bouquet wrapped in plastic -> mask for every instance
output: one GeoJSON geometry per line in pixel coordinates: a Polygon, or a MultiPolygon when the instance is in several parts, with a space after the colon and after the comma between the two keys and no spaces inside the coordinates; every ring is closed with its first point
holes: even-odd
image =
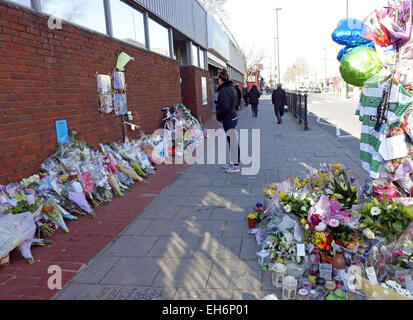
{"type": "Polygon", "coordinates": [[[30,249],[35,232],[36,226],[31,211],[16,215],[7,215],[0,218],[0,260],[6,256],[15,248],[18,247],[22,255],[26,260],[30,264],[34,262],[30,249]]]}

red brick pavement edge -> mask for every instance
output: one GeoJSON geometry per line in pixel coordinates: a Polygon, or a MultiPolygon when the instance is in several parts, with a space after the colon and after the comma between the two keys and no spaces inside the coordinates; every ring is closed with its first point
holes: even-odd
{"type": "MultiPolygon", "coordinates": [[[[47,286],[47,281],[51,275],[47,272],[50,265],[59,265],[62,269],[62,287],[75,275],[81,267],[86,264],[124,229],[138,214],[155,199],[149,196],[141,197],[142,194],[158,194],[180,176],[181,172],[187,168],[188,164],[159,165],[155,174],[148,179],[149,184],[135,183],[133,190],[126,192],[124,196],[115,198],[110,204],[95,209],[97,217],[93,218],[89,216],[80,216],[78,220],[66,222],[70,232],[66,234],[61,228],[52,236],[53,244],[46,246],[32,246],[32,253],[35,260],[34,264],[28,265],[17,250],[13,250],[10,254],[10,264],[0,268],[0,300],[48,300],[56,294],[57,290],[50,290],[47,286]]],[[[206,128],[218,129],[222,126],[215,120],[211,119],[205,124],[206,128]]]]}

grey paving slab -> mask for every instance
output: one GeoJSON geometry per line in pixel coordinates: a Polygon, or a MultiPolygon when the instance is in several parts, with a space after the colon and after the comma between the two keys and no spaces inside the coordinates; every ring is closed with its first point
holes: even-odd
{"type": "Polygon", "coordinates": [[[144,233],[144,235],[151,236],[165,236],[171,234],[180,234],[184,231],[185,227],[184,223],[181,221],[177,220],[157,219],[158,220],[153,220],[151,224],[147,227],[144,233]]]}
{"type": "Polygon", "coordinates": [[[126,235],[122,235],[104,249],[102,254],[105,256],[128,257],[145,257],[152,248],[157,241],[159,237],[151,236],[142,236],[126,235]]]}
{"type": "Polygon", "coordinates": [[[163,258],[143,257],[122,257],[120,261],[116,265],[101,281],[100,284],[121,285],[151,286],[165,261],[163,258]]]}
{"type": "Polygon", "coordinates": [[[246,215],[247,209],[236,206],[234,206],[230,208],[217,208],[212,210],[212,213],[210,219],[213,220],[237,221],[246,219],[246,215]]]}
{"type": "Polygon", "coordinates": [[[186,221],[186,227],[182,235],[188,237],[193,236],[202,237],[202,240],[206,235],[220,238],[226,227],[226,221],[200,220],[196,221],[192,220],[193,221],[186,221]]]}
{"type": "Polygon", "coordinates": [[[205,289],[199,290],[187,289],[183,289],[181,288],[176,291],[175,300],[231,300],[233,295],[233,290],[219,290],[205,289]]]}
{"type": "Polygon", "coordinates": [[[223,234],[223,237],[241,237],[247,233],[248,233],[249,229],[247,220],[244,215],[244,219],[240,221],[231,221],[226,224],[223,234]]]}
{"type": "Polygon", "coordinates": [[[173,299],[175,295],[177,290],[174,288],[168,288],[146,287],[122,287],[117,297],[117,300],[169,300],[173,299]]]}
{"type": "Polygon", "coordinates": [[[209,220],[213,209],[206,207],[180,207],[178,211],[174,218],[174,219],[179,220],[197,220],[195,221],[202,220],[209,220]]]}
{"type": "Polygon", "coordinates": [[[191,257],[195,249],[200,248],[201,236],[184,236],[172,235],[170,236],[161,236],[147,255],[149,257],[163,257],[168,258],[187,257],[191,257]]]}
{"type": "Polygon", "coordinates": [[[92,284],[83,284],[73,283],[64,287],[62,291],[53,298],[53,300],[116,300],[122,290],[121,286],[100,285],[92,284]]]}
{"type": "Polygon", "coordinates": [[[169,258],[166,260],[154,282],[153,286],[163,287],[197,289],[201,289],[205,288],[207,283],[212,266],[214,260],[200,258],[194,257],[196,258],[183,258],[179,259],[173,258],[169,258]]]}
{"type": "Polygon", "coordinates": [[[175,215],[176,215],[180,208],[179,206],[175,206],[171,205],[167,205],[161,206],[156,205],[147,207],[138,217],[141,219],[174,219],[175,215]]]}
{"type": "Polygon", "coordinates": [[[193,254],[194,257],[207,258],[212,258],[216,259],[220,258],[227,259],[232,259],[238,262],[241,248],[241,244],[242,240],[241,237],[230,237],[216,238],[206,233],[204,237],[201,241],[201,245],[200,248],[195,250],[193,254]]]}
{"type": "Polygon", "coordinates": [[[84,270],[72,280],[77,283],[90,284],[95,284],[99,283],[102,278],[120,261],[120,257],[99,256],[92,260],[84,270]]]}
{"type": "Polygon", "coordinates": [[[243,261],[241,260],[237,261],[233,259],[215,259],[214,264],[212,268],[210,277],[208,281],[207,288],[216,289],[218,288],[229,289],[262,290],[262,271],[256,261],[243,261]]]}
{"type": "Polygon", "coordinates": [[[147,227],[151,224],[152,220],[147,219],[143,219],[141,216],[137,216],[139,217],[132,222],[123,230],[122,234],[127,235],[138,235],[143,234],[147,227]]]}

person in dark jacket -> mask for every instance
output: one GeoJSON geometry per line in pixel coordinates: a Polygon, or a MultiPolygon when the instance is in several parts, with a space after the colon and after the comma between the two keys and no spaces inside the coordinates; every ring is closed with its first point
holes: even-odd
{"type": "Polygon", "coordinates": [[[218,79],[219,83],[218,92],[219,92],[218,97],[216,111],[216,117],[218,121],[223,123],[224,130],[226,133],[230,151],[230,163],[223,166],[226,173],[235,173],[240,172],[240,150],[237,133],[235,129],[238,123],[238,118],[236,108],[238,97],[237,93],[232,81],[230,81],[227,70],[223,69],[219,74],[218,79]],[[231,142],[233,142],[233,146],[231,149],[231,142]],[[237,147],[234,146],[236,142],[237,147]]]}
{"type": "Polygon", "coordinates": [[[246,85],[243,89],[243,97],[245,105],[246,106],[250,105],[249,104],[249,91],[247,86],[246,85]]]}
{"type": "Polygon", "coordinates": [[[241,101],[242,97],[242,93],[240,89],[239,90],[239,86],[237,83],[235,86],[238,98],[236,108],[237,111],[241,110],[240,109],[241,101]]]}
{"type": "Polygon", "coordinates": [[[253,117],[257,117],[258,115],[258,111],[259,99],[261,95],[261,94],[256,85],[253,85],[250,92],[249,93],[249,102],[251,105],[252,109],[252,113],[253,117]]]}
{"type": "Polygon", "coordinates": [[[284,114],[284,108],[287,104],[286,92],[282,88],[282,84],[277,84],[277,89],[273,91],[272,96],[272,102],[274,106],[275,115],[276,115],[278,121],[278,125],[282,123],[282,118],[284,114]]]}

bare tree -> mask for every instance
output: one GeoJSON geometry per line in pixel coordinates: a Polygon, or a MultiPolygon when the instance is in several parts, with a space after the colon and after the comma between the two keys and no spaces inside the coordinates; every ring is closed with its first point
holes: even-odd
{"type": "Polygon", "coordinates": [[[308,75],[309,71],[309,67],[306,60],[305,59],[301,57],[296,60],[293,65],[288,68],[284,77],[284,80],[289,83],[294,83],[298,80],[296,79],[299,78],[299,82],[301,82],[301,77],[304,77],[308,75]]]}
{"type": "Polygon", "coordinates": [[[224,6],[227,1],[228,0],[199,0],[199,1],[212,15],[216,15],[222,19],[223,21],[227,22],[229,18],[229,13],[225,10],[224,6]]]}
{"type": "Polygon", "coordinates": [[[245,56],[246,69],[245,76],[245,82],[247,82],[247,79],[259,70],[259,66],[263,63],[264,59],[268,56],[268,50],[263,47],[258,45],[255,43],[245,43],[241,45],[242,50],[245,56]]]}

